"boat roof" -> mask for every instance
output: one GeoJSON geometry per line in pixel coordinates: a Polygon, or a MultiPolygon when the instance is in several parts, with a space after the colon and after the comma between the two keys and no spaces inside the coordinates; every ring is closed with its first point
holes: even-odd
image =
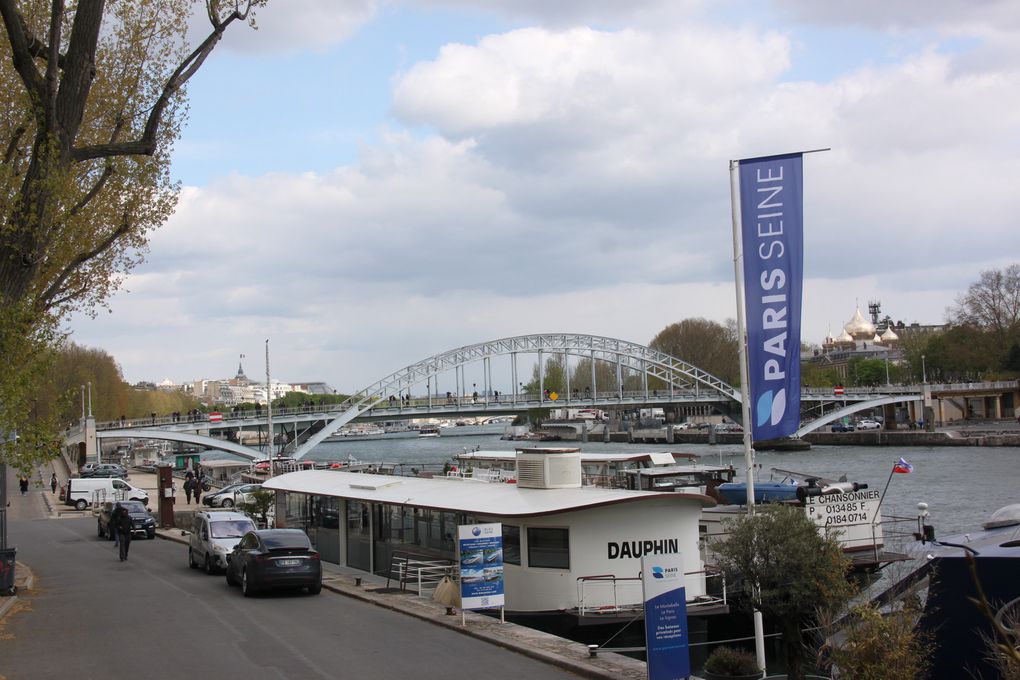
{"type": "Polygon", "coordinates": [[[224,459],[210,459],[208,460],[202,460],[199,465],[203,468],[232,468],[230,467],[247,468],[252,464],[251,461],[240,461],[224,459]]]}
{"type": "Polygon", "coordinates": [[[262,488],[317,495],[335,496],[354,500],[429,508],[493,516],[522,517],[560,513],[613,504],[640,502],[673,498],[678,502],[696,504],[700,507],[714,507],[715,500],[704,494],[653,491],[636,491],[590,487],[547,489],[519,488],[517,484],[491,483],[468,479],[443,477],[425,478],[357,473],[329,470],[310,470],[287,473],[265,481],[262,488]]]}
{"type": "Polygon", "coordinates": [[[696,474],[729,472],[733,470],[731,466],[703,465],[694,463],[689,465],[658,466],[649,468],[643,468],[623,470],[622,474],[635,476],[639,475],[643,477],[664,477],[696,474]]]}
{"type": "Polygon", "coordinates": [[[600,463],[652,461],[656,458],[665,455],[673,459],[677,456],[689,459],[700,458],[696,454],[673,452],[632,452],[610,453],[590,453],[582,452],[577,448],[559,448],[535,447],[533,448],[518,448],[512,451],[504,450],[489,450],[467,451],[456,454],[456,458],[466,460],[484,460],[488,461],[497,460],[514,461],[518,452],[529,453],[547,453],[551,454],[568,453],[580,453],[581,463],[600,463]]]}

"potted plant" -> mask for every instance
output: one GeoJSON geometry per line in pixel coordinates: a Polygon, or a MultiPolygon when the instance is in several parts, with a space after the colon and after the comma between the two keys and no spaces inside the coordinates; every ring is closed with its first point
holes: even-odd
{"type": "Polygon", "coordinates": [[[707,658],[702,676],[706,680],[756,680],[762,677],[762,673],[758,666],[755,655],[742,649],[720,646],[713,650],[707,658]]]}

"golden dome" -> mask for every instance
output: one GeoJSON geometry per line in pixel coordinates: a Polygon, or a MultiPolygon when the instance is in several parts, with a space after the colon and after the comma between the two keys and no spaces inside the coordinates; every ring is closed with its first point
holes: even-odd
{"type": "Polygon", "coordinates": [[[853,317],[844,327],[844,331],[856,339],[870,339],[875,336],[876,332],[875,326],[863,317],[858,306],[853,317]]]}
{"type": "Polygon", "coordinates": [[[898,335],[894,331],[890,325],[881,335],[883,342],[898,341],[899,339],[898,335]]]}

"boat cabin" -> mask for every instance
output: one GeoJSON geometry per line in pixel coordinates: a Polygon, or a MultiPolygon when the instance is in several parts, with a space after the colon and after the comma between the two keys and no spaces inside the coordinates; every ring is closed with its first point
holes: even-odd
{"type": "Polygon", "coordinates": [[[506,609],[508,614],[603,612],[641,606],[641,555],[676,552],[683,556],[688,607],[720,603],[706,577],[699,550],[699,521],[703,508],[716,502],[704,494],[613,489],[581,485],[580,455],[541,453],[521,456],[516,484],[490,483],[463,477],[418,478],[324,470],[299,471],[268,479],[262,487],[277,491],[277,526],[305,528],[324,560],[358,570],[388,576],[412,558],[423,564],[441,564],[454,571],[458,558],[456,539],[460,524],[502,523],[506,609]]]}

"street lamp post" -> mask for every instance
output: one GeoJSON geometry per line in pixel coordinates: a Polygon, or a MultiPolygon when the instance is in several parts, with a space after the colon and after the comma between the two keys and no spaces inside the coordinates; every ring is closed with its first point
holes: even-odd
{"type": "Polygon", "coordinates": [[[926,357],[922,353],[921,357],[922,361],[922,382],[926,384],[927,382],[925,361],[926,357]]]}

